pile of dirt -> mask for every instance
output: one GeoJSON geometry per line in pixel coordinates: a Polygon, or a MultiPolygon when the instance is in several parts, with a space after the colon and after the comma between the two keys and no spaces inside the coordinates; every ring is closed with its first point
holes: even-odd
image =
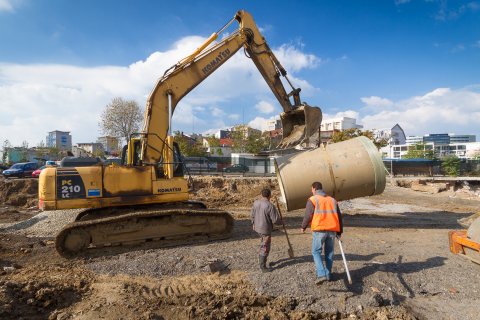
{"type": "Polygon", "coordinates": [[[38,193],[38,179],[0,179],[0,204],[3,204],[22,207],[31,207],[37,205],[38,193]]]}
{"type": "Polygon", "coordinates": [[[89,279],[83,276],[84,272],[75,272],[59,267],[53,269],[46,268],[36,265],[34,268],[30,267],[16,271],[9,279],[0,281],[0,318],[5,319],[16,319],[25,318],[34,319],[41,318],[46,319],[48,315],[65,308],[81,300],[83,295],[89,290],[89,279]]]}
{"type": "Polygon", "coordinates": [[[235,206],[244,208],[251,207],[253,203],[259,196],[263,188],[271,188],[273,197],[281,195],[276,178],[244,178],[222,177],[195,177],[194,193],[191,199],[203,202],[209,207],[215,207],[219,208],[235,206]]]}

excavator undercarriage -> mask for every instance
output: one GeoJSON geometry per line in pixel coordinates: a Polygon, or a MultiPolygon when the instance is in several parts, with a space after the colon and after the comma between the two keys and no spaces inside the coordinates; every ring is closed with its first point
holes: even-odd
{"type": "Polygon", "coordinates": [[[59,254],[65,257],[69,257],[88,252],[92,252],[96,249],[113,246],[132,246],[147,242],[154,241],[157,247],[196,243],[227,238],[231,233],[233,226],[233,219],[229,213],[224,211],[206,208],[201,202],[181,202],[176,203],[90,209],[82,211],[77,217],[75,221],[64,227],[56,237],[56,248],[59,254]]]}

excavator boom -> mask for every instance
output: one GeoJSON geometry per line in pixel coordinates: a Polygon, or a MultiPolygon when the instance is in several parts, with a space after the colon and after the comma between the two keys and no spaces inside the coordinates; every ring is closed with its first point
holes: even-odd
{"type": "Polygon", "coordinates": [[[233,19],[217,32],[213,34],[194,52],[182,60],[165,72],[164,76],[160,78],[147,100],[143,130],[146,135],[143,143],[142,160],[144,164],[150,164],[157,163],[161,157],[165,144],[165,140],[171,128],[171,117],[177,105],[181,99],[216,70],[236,53],[242,47],[255,65],[282,107],[281,119],[283,127],[283,140],[278,147],[285,148],[291,148],[303,143],[305,147],[313,146],[308,139],[313,135],[318,133],[321,121],[321,110],[317,107],[311,107],[300,102],[300,89],[293,87],[287,77],[287,73],[273,53],[259,30],[250,14],[243,10],[236,13],[233,19]],[[238,30],[217,43],[212,44],[224,30],[235,20],[239,22],[240,26],[238,30]],[[280,77],[283,77],[291,87],[291,92],[287,93],[280,77]],[[293,103],[289,98],[293,97],[293,103]]]}

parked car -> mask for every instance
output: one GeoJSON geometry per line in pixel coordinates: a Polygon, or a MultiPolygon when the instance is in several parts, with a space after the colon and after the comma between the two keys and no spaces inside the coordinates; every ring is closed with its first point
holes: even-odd
{"type": "Polygon", "coordinates": [[[4,172],[3,171],[8,169],[8,166],[6,166],[2,164],[0,164],[0,173],[4,172]]]}
{"type": "Polygon", "coordinates": [[[41,172],[45,167],[46,169],[46,166],[43,166],[41,167],[36,170],[32,172],[32,177],[34,178],[38,178],[41,172]]]}
{"type": "Polygon", "coordinates": [[[223,171],[224,172],[230,173],[231,172],[239,172],[244,173],[249,171],[249,170],[248,166],[241,164],[235,164],[229,167],[224,168],[223,171]]]}
{"type": "Polygon", "coordinates": [[[31,177],[32,173],[38,168],[38,164],[34,162],[25,162],[23,163],[19,163],[15,164],[8,169],[3,171],[2,173],[5,178],[18,177],[18,178],[25,177],[31,177]]]}

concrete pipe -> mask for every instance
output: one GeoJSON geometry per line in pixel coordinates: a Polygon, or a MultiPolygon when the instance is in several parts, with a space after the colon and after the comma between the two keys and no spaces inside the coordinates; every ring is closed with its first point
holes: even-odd
{"type": "Polygon", "coordinates": [[[311,184],[316,181],[321,182],[325,192],[338,200],[345,200],[382,193],[386,183],[386,173],[380,154],[372,141],[365,137],[358,137],[353,139],[302,152],[281,157],[275,159],[276,170],[282,196],[286,204],[287,210],[293,210],[304,208],[307,200],[311,195],[311,184]]]}

